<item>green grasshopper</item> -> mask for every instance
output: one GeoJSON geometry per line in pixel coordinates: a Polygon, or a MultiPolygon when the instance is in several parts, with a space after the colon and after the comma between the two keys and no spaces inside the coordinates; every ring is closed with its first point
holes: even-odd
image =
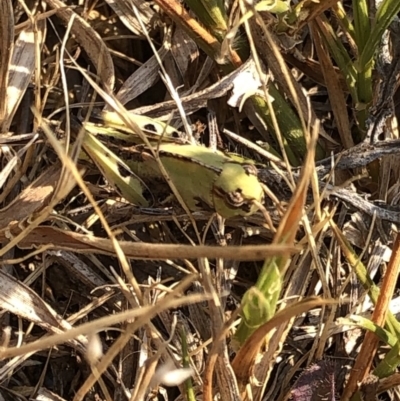
{"type": "MultiPolygon", "coordinates": [[[[158,156],[171,180],[190,210],[195,211],[207,209],[215,211],[225,218],[237,216],[247,216],[256,212],[264,199],[264,192],[261,184],[258,180],[256,167],[249,161],[201,146],[185,144],[177,137],[176,130],[171,127],[142,116],[134,119],[140,127],[158,126],[160,130],[151,130],[150,140],[163,140],[153,148],[157,149],[158,156]]],[[[128,201],[141,206],[149,205],[143,194],[145,189],[155,185],[159,187],[161,182],[166,182],[159,169],[157,161],[150,150],[143,145],[131,146],[126,145],[140,142],[137,135],[126,129],[114,113],[109,112],[104,121],[106,125],[112,116],[114,123],[100,127],[90,123],[83,124],[86,131],[83,143],[84,150],[102,172],[106,178],[128,201]],[[97,138],[101,136],[103,138],[109,137],[118,140],[119,144],[113,144],[110,139],[106,145],[97,138]],[[109,149],[119,149],[114,153],[109,149]],[[101,129],[96,132],[96,127],[101,129]]]]}

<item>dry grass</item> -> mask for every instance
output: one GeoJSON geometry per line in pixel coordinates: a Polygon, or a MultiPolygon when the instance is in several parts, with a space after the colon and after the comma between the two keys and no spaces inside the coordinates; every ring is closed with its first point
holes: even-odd
{"type": "MultiPolygon", "coordinates": [[[[400,380],[396,372],[398,324],[394,305],[388,315],[388,305],[395,294],[399,264],[395,222],[400,223],[396,209],[386,220],[373,215],[373,199],[385,200],[381,208],[399,203],[399,183],[397,115],[397,70],[395,66],[386,76],[376,69],[375,95],[365,114],[373,123],[385,108],[390,108],[383,135],[394,146],[380,153],[371,145],[365,149],[356,146],[365,130],[356,126],[351,101],[345,76],[332,60],[326,40],[331,29],[346,32],[338,19],[341,9],[335,0],[312,4],[306,19],[287,35],[275,35],[278,18],[267,12],[240,22],[240,34],[221,40],[219,27],[206,29],[177,1],[79,1],[47,0],[43,2],[0,1],[0,244],[0,306],[3,335],[0,350],[0,399],[99,400],[227,400],[252,399],[308,401],[326,397],[348,400],[361,382],[359,395],[384,393],[388,400],[400,399],[396,389],[400,380]],[[82,132],[74,132],[73,122],[100,110],[116,111],[130,128],[142,137],[152,118],[182,131],[191,143],[203,143],[253,159],[260,168],[260,180],[268,186],[265,210],[245,218],[238,216],[225,221],[210,210],[190,211],[172,184],[176,200],[159,195],[159,182],[147,184],[148,208],[129,203],[95,165],[81,158],[85,144],[82,132]],[[278,309],[239,347],[233,335],[238,324],[242,295],[256,282],[265,261],[277,266],[278,309]],[[342,168],[318,170],[314,161],[344,150],[342,168]],[[394,354],[391,369],[378,364],[387,353],[387,343],[394,354]],[[236,77],[248,78],[262,76],[251,90],[252,80],[234,84],[236,77]],[[356,168],[346,168],[346,160],[362,160],[356,168]],[[356,190],[363,202],[359,208],[355,207],[356,190]],[[373,324],[387,330],[371,334],[373,324]],[[278,88],[286,106],[278,106],[278,88]],[[290,165],[303,164],[302,175],[290,165]],[[371,163],[361,162],[373,154],[371,163]],[[383,292],[375,286],[382,281],[383,292]],[[254,61],[245,61],[251,52],[254,61]]],[[[246,15],[245,3],[235,1],[231,4],[229,24],[224,28],[236,32],[240,15],[246,15]]],[[[350,37],[342,36],[349,54],[356,53],[350,37]]],[[[105,142],[111,151],[121,146],[110,138],[105,142]]],[[[392,66],[399,64],[394,49],[392,66]]]]}

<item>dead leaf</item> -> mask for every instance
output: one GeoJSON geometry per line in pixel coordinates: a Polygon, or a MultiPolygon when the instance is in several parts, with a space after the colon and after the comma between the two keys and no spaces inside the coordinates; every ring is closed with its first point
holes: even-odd
{"type": "Polygon", "coordinates": [[[99,80],[110,92],[114,89],[115,80],[114,65],[109,50],[99,35],[86,21],[72,10],[73,9],[66,8],[63,2],[59,0],[47,0],[47,3],[53,8],[57,10],[57,15],[67,24],[74,17],[74,22],[70,31],[75,35],[75,40],[81,45],[96,68],[99,80]]]}

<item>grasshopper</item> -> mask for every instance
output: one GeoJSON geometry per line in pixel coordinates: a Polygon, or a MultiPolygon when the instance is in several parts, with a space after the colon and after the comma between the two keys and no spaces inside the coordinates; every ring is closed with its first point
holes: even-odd
{"type": "MultiPolygon", "coordinates": [[[[226,219],[236,216],[248,216],[256,212],[264,199],[263,187],[258,179],[256,166],[250,161],[199,145],[186,144],[172,127],[142,116],[135,118],[136,123],[144,128],[152,127],[149,140],[162,140],[155,148],[171,180],[189,209],[193,211],[208,209],[216,212],[226,219]]],[[[103,118],[105,126],[91,123],[84,123],[85,135],[82,148],[98,167],[106,178],[128,201],[141,206],[148,206],[149,202],[144,197],[145,189],[165,181],[158,167],[157,161],[150,150],[143,145],[135,145],[140,142],[137,135],[125,127],[115,114],[108,112],[103,118]],[[101,141],[100,137],[108,139],[107,146],[101,141]],[[112,139],[119,141],[118,145],[112,143],[112,139]],[[110,149],[119,147],[114,154],[110,149]]]]}

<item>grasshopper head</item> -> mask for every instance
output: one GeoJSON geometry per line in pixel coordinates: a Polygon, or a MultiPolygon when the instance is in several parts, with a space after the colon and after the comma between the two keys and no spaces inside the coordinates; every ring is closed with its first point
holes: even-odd
{"type": "Polygon", "coordinates": [[[248,216],[254,213],[258,210],[258,206],[254,204],[253,200],[263,203],[264,197],[264,191],[257,177],[257,169],[252,165],[230,162],[224,164],[222,171],[214,183],[213,188],[213,202],[215,209],[222,217],[227,218],[238,216],[248,216]]]}

